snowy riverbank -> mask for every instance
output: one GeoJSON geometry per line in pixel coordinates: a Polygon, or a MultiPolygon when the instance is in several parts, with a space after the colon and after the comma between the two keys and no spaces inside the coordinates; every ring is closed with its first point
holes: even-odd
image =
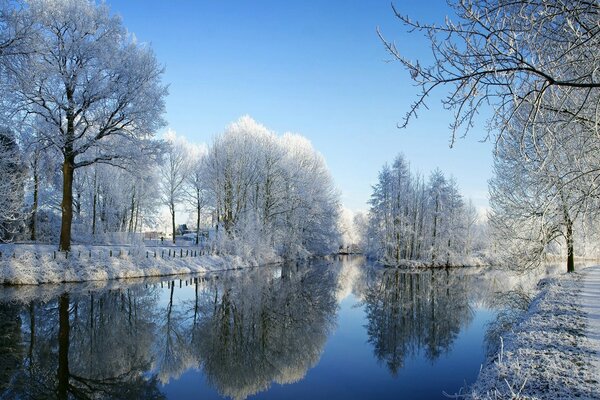
{"type": "Polygon", "coordinates": [[[218,255],[200,255],[198,250],[193,248],[144,247],[94,246],[74,246],[69,254],[56,252],[54,246],[46,245],[2,245],[0,249],[2,253],[0,260],[0,284],[31,284],[94,281],[102,281],[116,279],[176,275],[242,268],[259,265],[258,260],[245,260],[236,256],[218,255]]]}
{"type": "Polygon", "coordinates": [[[399,261],[393,260],[388,261],[384,260],[380,260],[379,262],[386,267],[392,268],[411,269],[420,269],[458,267],[484,267],[498,264],[498,260],[492,259],[491,257],[481,256],[463,256],[459,257],[454,257],[449,261],[445,259],[436,261],[412,260],[403,259],[399,261]]]}
{"type": "Polygon", "coordinates": [[[592,267],[573,274],[565,274],[559,277],[540,281],[538,287],[540,291],[531,303],[528,310],[512,330],[503,336],[503,344],[496,355],[483,368],[470,393],[473,399],[509,399],[513,398],[534,399],[568,399],[575,398],[600,399],[600,380],[598,366],[598,360],[600,348],[597,328],[598,308],[600,301],[600,268],[592,267]]]}

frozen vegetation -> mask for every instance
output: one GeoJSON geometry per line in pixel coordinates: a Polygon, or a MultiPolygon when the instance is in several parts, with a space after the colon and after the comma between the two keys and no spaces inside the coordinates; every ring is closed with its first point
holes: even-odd
{"type": "Polygon", "coordinates": [[[476,383],[469,390],[471,394],[461,397],[477,399],[543,399],[547,398],[564,399],[586,398],[593,399],[600,398],[600,376],[598,366],[600,355],[600,342],[598,338],[598,313],[597,308],[600,303],[600,293],[597,288],[600,272],[598,267],[583,269],[581,273],[563,275],[556,278],[542,279],[538,285],[539,291],[525,311],[511,321],[505,319],[508,323],[500,334],[496,349],[482,369],[476,383]]]}
{"type": "Polygon", "coordinates": [[[162,81],[163,69],[149,45],[138,42],[106,5],[84,0],[50,0],[0,1],[0,63],[2,99],[0,122],[0,242],[12,243],[22,241],[40,244],[41,252],[7,251],[0,262],[1,282],[32,283],[193,272],[223,264],[249,265],[335,253],[341,241],[338,227],[339,195],[323,158],[304,137],[291,133],[277,134],[246,115],[230,125],[209,144],[193,144],[169,130],[161,139],[156,134],[167,125],[164,119],[166,86],[162,81]],[[132,256],[116,258],[83,258],[91,245],[140,246],[148,234],[174,242],[184,234],[194,235],[195,251],[208,248],[215,257],[161,260],[146,260],[144,248],[128,251],[132,256]],[[188,216],[184,229],[180,227],[182,216],[188,216]],[[112,242],[109,238],[120,235],[124,240],[112,242]],[[59,255],[43,245],[55,245],[59,255]],[[160,214],[168,209],[168,223],[160,214]],[[19,254],[6,259],[6,254],[19,254]]]}
{"type": "Polygon", "coordinates": [[[385,165],[380,172],[378,182],[374,187],[370,202],[367,226],[363,228],[363,245],[368,255],[387,265],[407,267],[458,266],[478,266],[490,261],[484,258],[487,247],[487,232],[476,209],[471,201],[465,202],[454,179],[448,178],[438,169],[432,172],[427,180],[422,176],[411,171],[410,166],[403,156],[398,155],[391,166],[385,165]]]}
{"type": "MultiPolygon", "coordinates": [[[[46,245],[0,245],[2,256],[0,260],[0,284],[32,284],[107,280],[196,273],[240,268],[259,265],[259,260],[227,255],[200,255],[200,250],[193,247],[178,247],[108,246],[92,246],[74,245],[68,254],[55,251],[57,247],[46,245]]],[[[260,263],[266,262],[263,258],[260,263]]]]}
{"type": "Polygon", "coordinates": [[[507,2],[484,1],[449,1],[453,14],[441,21],[415,20],[397,8],[396,15],[409,34],[422,34],[430,44],[430,57],[410,55],[411,48],[402,49],[380,35],[390,54],[405,67],[420,90],[405,117],[402,126],[406,126],[424,108],[429,106],[430,95],[439,90],[447,94],[439,97],[444,107],[452,111],[450,143],[459,145],[457,138],[486,127],[485,139],[494,141],[494,175],[490,183],[490,229],[491,246],[508,266],[518,260],[518,268],[539,266],[550,255],[566,259],[567,271],[574,271],[575,257],[596,257],[600,255],[598,244],[598,156],[600,149],[597,106],[600,95],[600,81],[597,72],[600,62],[596,49],[599,44],[598,3],[581,0],[565,1],[543,0],[507,2]],[[482,115],[486,116],[485,124],[481,124],[482,115]]]}
{"type": "MultiPolygon", "coordinates": [[[[92,281],[205,272],[359,250],[386,265],[416,268],[505,264],[517,269],[535,268],[549,259],[565,259],[568,272],[574,272],[576,257],[600,257],[599,135],[597,105],[600,100],[598,3],[580,0],[568,1],[464,2],[450,1],[459,23],[431,24],[417,22],[397,12],[402,24],[412,32],[424,32],[431,41],[434,65],[410,61],[390,42],[384,41],[390,53],[404,65],[422,91],[406,117],[405,124],[417,114],[434,88],[450,87],[443,105],[454,111],[451,140],[473,128],[483,105],[491,106],[488,137],[496,142],[489,214],[483,216],[463,197],[455,180],[438,169],[423,177],[401,155],[381,169],[366,212],[354,215],[341,207],[340,197],[323,157],[305,137],[291,133],[277,134],[246,115],[231,124],[209,144],[193,144],[170,130],[160,139],[156,134],[168,124],[164,119],[167,92],[162,65],[149,46],[138,42],[106,5],[86,0],[0,0],[0,243],[0,285],[92,281]],[[191,246],[143,245],[147,234],[174,242],[187,233],[191,246]],[[168,210],[168,232],[164,232],[161,209],[168,210]],[[176,226],[185,213],[191,229],[176,226]]],[[[522,313],[501,312],[494,327],[502,338],[467,397],[490,399],[519,398],[598,398],[598,375],[598,268],[541,281],[535,299],[515,292],[505,298],[508,303],[529,305],[522,313]]],[[[394,270],[381,272],[376,285],[363,292],[370,318],[368,325],[377,354],[394,371],[402,363],[377,321],[391,321],[389,332],[403,332],[416,342],[443,323],[451,327],[445,344],[428,349],[437,355],[470,317],[465,287],[457,284],[451,298],[439,303],[448,309],[457,308],[458,321],[431,315],[427,324],[399,325],[398,310],[409,316],[411,301],[405,294],[418,287],[437,298],[450,288],[426,283],[426,275],[407,277],[394,270]]],[[[330,313],[313,317],[319,325],[318,338],[295,369],[288,363],[262,365],[264,378],[246,381],[234,358],[248,348],[219,348],[219,342],[203,349],[202,357],[216,372],[211,377],[216,384],[233,370],[240,379],[236,386],[220,390],[231,397],[244,397],[277,382],[295,382],[316,362],[331,324],[330,313]]],[[[298,336],[279,335],[273,353],[296,340],[308,329],[294,310],[282,323],[297,324],[298,336]]],[[[277,285],[270,289],[281,304],[300,295],[277,285]]],[[[159,380],[182,373],[167,357],[155,368],[170,371],[159,380]]],[[[332,311],[334,298],[324,296],[305,299],[332,311]]],[[[215,320],[229,314],[229,302],[224,302],[215,320]]],[[[60,311],[70,320],[67,294],[60,311]]],[[[429,272],[433,281],[445,271],[429,272]]],[[[161,338],[174,334],[167,325],[161,338]]],[[[348,281],[359,273],[348,270],[348,281]]],[[[419,317],[428,316],[426,303],[419,317]]]]}

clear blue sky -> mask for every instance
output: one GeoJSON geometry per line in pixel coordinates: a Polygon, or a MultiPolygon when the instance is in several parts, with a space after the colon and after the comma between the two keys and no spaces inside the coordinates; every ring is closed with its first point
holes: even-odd
{"type": "MultiPolygon", "coordinates": [[[[414,169],[427,174],[436,167],[455,176],[464,194],[482,207],[487,205],[487,181],[491,176],[491,144],[478,142],[484,137],[483,124],[450,150],[448,127],[451,117],[436,99],[431,99],[426,110],[404,130],[397,127],[417,92],[405,70],[396,62],[391,61],[376,33],[376,26],[412,58],[430,57],[426,42],[420,35],[407,35],[393,14],[389,0],[337,1],[296,0],[284,1],[246,1],[224,0],[196,1],[106,0],[112,12],[121,15],[125,26],[143,42],[150,42],[158,58],[167,67],[164,79],[170,86],[166,117],[170,127],[193,142],[209,142],[231,122],[246,114],[278,133],[289,131],[305,135],[324,156],[342,195],[344,205],[355,210],[366,210],[372,186],[382,165],[402,151],[414,169]]],[[[417,18],[442,22],[448,11],[444,1],[398,1],[397,8],[417,18]]]]}

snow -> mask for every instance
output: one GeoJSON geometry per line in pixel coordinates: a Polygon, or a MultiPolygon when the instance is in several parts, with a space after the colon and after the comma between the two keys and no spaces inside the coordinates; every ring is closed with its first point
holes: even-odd
{"type": "MultiPolygon", "coordinates": [[[[596,373],[595,381],[600,382],[600,266],[595,266],[585,269],[582,274],[583,276],[583,282],[579,296],[579,302],[583,312],[585,313],[586,321],[586,337],[589,339],[591,347],[595,352],[595,356],[592,360],[593,365],[593,369],[596,373]]],[[[600,383],[597,390],[600,394],[600,383]]]]}
{"type": "Polygon", "coordinates": [[[0,261],[0,284],[31,284],[94,281],[101,281],[117,279],[186,274],[233,269],[257,265],[256,260],[244,260],[237,256],[219,255],[185,256],[187,250],[193,251],[193,248],[183,248],[183,258],[180,257],[181,248],[156,247],[148,248],[141,246],[132,247],[104,246],[88,246],[74,245],[67,259],[66,254],[55,251],[55,246],[47,245],[0,245],[1,256],[0,261]],[[168,258],[169,251],[177,253],[168,258]],[[164,250],[164,258],[160,257],[164,250]],[[157,255],[154,259],[155,250],[157,255]]]}
{"type": "Polygon", "coordinates": [[[480,399],[540,398],[565,399],[579,398],[600,399],[598,368],[598,308],[600,304],[600,266],[578,273],[566,274],[556,278],[542,279],[538,285],[540,291],[521,320],[502,338],[499,351],[482,369],[467,398],[480,399]]]}

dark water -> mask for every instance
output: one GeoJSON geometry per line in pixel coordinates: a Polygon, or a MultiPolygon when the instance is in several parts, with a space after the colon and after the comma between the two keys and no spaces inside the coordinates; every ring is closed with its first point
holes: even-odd
{"type": "Polygon", "coordinates": [[[486,305],[489,293],[507,284],[498,281],[497,275],[471,269],[436,270],[412,273],[370,266],[361,258],[345,258],[334,261],[268,267],[201,276],[135,281],[12,288],[0,288],[0,399],[61,398],[192,399],[232,398],[297,399],[400,399],[445,399],[443,392],[452,393],[475,380],[485,353],[485,326],[495,315],[486,305]]]}

